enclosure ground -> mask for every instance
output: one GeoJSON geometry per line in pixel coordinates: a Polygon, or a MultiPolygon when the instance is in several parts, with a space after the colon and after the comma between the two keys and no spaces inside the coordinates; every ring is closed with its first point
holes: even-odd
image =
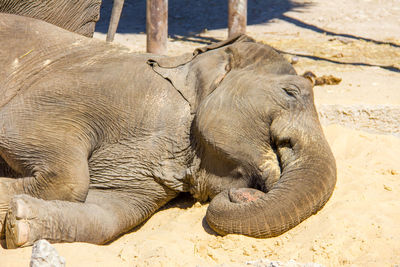
{"type": "MultiPolygon", "coordinates": [[[[315,100],[323,123],[326,136],[336,158],[338,170],[338,180],[333,196],[322,210],[288,232],[276,238],[256,239],[238,235],[216,236],[203,220],[208,204],[195,203],[189,196],[184,195],[153,216],[141,227],[106,246],[99,246],[79,243],[54,245],[58,251],[66,260],[68,266],[217,266],[244,266],[245,261],[252,261],[262,258],[285,261],[293,259],[299,262],[315,262],[328,266],[392,266],[400,263],[400,139],[400,0],[277,1],[249,1],[249,19],[248,34],[258,41],[271,45],[282,52],[290,61],[295,55],[299,60],[295,67],[299,74],[309,70],[319,76],[333,75],[342,79],[339,85],[314,87],[315,100]]],[[[168,55],[176,55],[227,37],[225,1],[198,0],[171,1],[170,16],[171,31],[168,46],[168,55]]],[[[144,22],[141,5],[127,0],[119,32],[114,40],[138,52],[145,52],[144,22]]],[[[28,266],[32,248],[9,250],[0,249],[0,266],[28,266]]],[[[107,0],[103,4],[102,16],[95,37],[105,40],[107,14],[113,1],[107,0]]]]}

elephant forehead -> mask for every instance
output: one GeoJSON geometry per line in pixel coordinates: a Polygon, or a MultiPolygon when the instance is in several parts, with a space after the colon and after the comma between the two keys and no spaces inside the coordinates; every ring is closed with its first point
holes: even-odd
{"type": "Polygon", "coordinates": [[[242,117],[243,113],[250,107],[254,110],[258,105],[264,105],[268,100],[268,92],[265,88],[269,86],[270,81],[263,79],[257,79],[257,76],[251,75],[246,75],[242,73],[239,73],[232,78],[225,78],[219,87],[215,90],[199,105],[198,116],[200,120],[207,118],[207,122],[211,118],[223,117],[232,120],[236,120],[238,116],[242,117]]]}
{"type": "Polygon", "coordinates": [[[285,88],[292,87],[296,89],[300,93],[306,95],[310,94],[312,91],[312,85],[308,80],[301,76],[295,75],[281,75],[266,73],[268,74],[261,74],[251,70],[249,71],[234,71],[229,77],[225,78],[218,91],[216,89],[216,92],[225,96],[230,95],[238,98],[242,98],[248,96],[255,96],[259,97],[263,95],[268,95],[275,94],[285,88]]]}
{"type": "Polygon", "coordinates": [[[238,52],[239,60],[237,60],[238,64],[236,67],[238,69],[251,69],[259,73],[268,74],[266,73],[275,74],[288,74],[295,75],[296,72],[290,63],[273,48],[265,44],[258,43],[242,42],[234,45],[238,52]]]}
{"type": "Polygon", "coordinates": [[[247,96],[264,94],[268,89],[276,87],[280,81],[284,81],[279,76],[267,74],[268,75],[260,75],[252,71],[232,71],[222,82],[215,92],[215,97],[221,97],[242,98],[247,96]]]}

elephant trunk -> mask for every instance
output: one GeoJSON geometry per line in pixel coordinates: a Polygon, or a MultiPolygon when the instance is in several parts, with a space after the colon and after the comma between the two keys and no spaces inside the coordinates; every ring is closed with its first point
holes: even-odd
{"type": "Polygon", "coordinates": [[[336,167],[334,158],[320,127],[314,128],[311,134],[307,134],[292,129],[280,129],[280,133],[285,132],[292,136],[297,136],[297,138],[285,137],[282,133],[275,141],[281,168],[281,175],[279,179],[269,192],[262,192],[256,189],[242,188],[221,192],[211,202],[207,212],[206,219],[211,228],[222,235],[232,233],[248,235],[253,237],[264,238],[277,236],[287,231],[318,211],[329,199],[333,191],[336,181],[336,167]]]}

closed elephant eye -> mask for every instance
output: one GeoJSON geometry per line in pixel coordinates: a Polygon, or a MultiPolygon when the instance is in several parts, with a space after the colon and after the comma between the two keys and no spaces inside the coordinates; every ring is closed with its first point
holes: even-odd
{"type": "Polygon", "coordinates": [[[283,90],[287,93],[286,94],[292,97],[295,97],[296,96],[296,92],[292,90],[285,89],[283,90]]]}
{"type": "Polygon", "coordinates": [[[298,87],[295,85],[289,85],[284,87],[283,88],[283,89],[287,95],[291,96],[289,97],[294,97],[298,96],[300,91],[298,87]]]}

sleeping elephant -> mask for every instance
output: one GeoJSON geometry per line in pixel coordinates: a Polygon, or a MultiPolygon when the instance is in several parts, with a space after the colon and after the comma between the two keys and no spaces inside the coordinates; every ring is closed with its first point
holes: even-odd
{"type": "Polygon", "coordinates": [[[312,83],[297,74],[290,64],[271,47],[257,43],[249,37],[242,35],[175,57],[163,57],[150,54],[137,54],[122,46],[79,36],[42,21],[11,15],[0,17],[0,186],[0,219],[8,248],[26,246],[41,238],[54,242],[72,242],[76,241],[103,244],[132,229],[181,192],[189,192],[200,201],[211,200],[206,216],[207,223],[219,234],[237,233],[255,237],[270,237],[282,234],[322,208],[332,194],[336,180],[335,160],[324,136],[313,101],[312,83]]]}
{"type": "MultiPolygon", "coordinates": [[[[92,37],[95,30],[95,25],[100,17],[100,7],[103,0],[77,0],[73,1],[69,0],[0,0],[0,13],[6,13],[20,15],[42,20],[58,26],[65,29],[88,37],[92,37]]],[[[114,2],[109,29],[108,38],[112,41],[109,36],[113,37],[116,31],[123,6],[124,0],[114,0],[114,2]]]]}

